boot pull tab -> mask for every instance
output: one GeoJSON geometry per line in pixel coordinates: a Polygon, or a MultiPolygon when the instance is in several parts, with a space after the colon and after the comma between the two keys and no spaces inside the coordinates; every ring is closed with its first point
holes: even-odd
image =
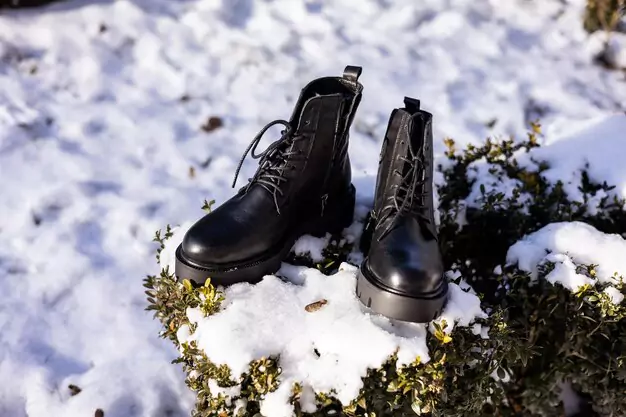
{"type": "Polygon", "coordinates": [[[406,110],[410,112],[411,113],[415,113],[419,111],[420,109],[420,101],[417,99],[412,98],[408,97],[404,97],[404,103],[406,110]]]}
{"type": "Polygon", "coordinates": [[[353,83],[357,83],[362,71],[362,67],[349,65],[345,67],[343,74],[343,78],[353,83]]]}

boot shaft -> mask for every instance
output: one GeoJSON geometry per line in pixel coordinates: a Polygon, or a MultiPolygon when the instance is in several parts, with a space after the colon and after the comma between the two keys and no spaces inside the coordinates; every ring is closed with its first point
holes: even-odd
{"type": "Polygon", "coordinates": [[[418,100],[405,97],[405,107],[393,111],[390,117],[380,156],[373,215],[377,223],[392,221],[400,209],[425,221],[421,222],[424,229],[435,237],[433,191],[432,187],[433,177],[433,154],[432,115],[420,109],[420,104],[418,100]]]}
{"type": "Polygon", "coordinates": [[[295,155],[290,163],[296,168],[285,173],[289,180],[285,184],[284,194],[288,195],[290,190],[298,190],[298,198],[303,204],[308,203],[309,198],[302,198],[301,194],[318,199],[338,189],[348,189],[351,181],[351,172],[348,154],[349,130],[360,101],[363,87],[358,81],[361,69],[357,67],[347,66],[342,77],[325,77],[312,81],[302,91],[289,122],[296,138],[301,136],[301,140],[293,141],[287,151],[295,155]]]}

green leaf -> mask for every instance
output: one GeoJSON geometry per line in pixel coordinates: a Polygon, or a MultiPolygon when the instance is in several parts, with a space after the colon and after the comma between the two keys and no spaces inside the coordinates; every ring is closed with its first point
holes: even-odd
{"type": "Polygon", "coordinates": [[[357,405],[364,410],[367,410],[367,403],[365,398],[363,397],[362,397],[358,400],[357,405]]]}
{"type": "Polygon", "coordinates": [[[416,401],[415,401],[411,403],[411,408],[416,415],[422,415],[422,408],[420,402],[416,401]]]}

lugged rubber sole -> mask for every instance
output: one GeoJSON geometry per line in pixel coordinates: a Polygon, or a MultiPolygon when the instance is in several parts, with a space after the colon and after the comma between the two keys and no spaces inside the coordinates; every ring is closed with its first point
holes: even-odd
{"type": "Polygon", "coordinates": [[[376,280],[367,269],[366,260],[358,271],[357,278],[356,294],[362,303],[374,312],[393,319],[404,321],[419,323],[426,323],[431,321],[439,316],[443,310],[448,298],[448,284],[444,276],[442,279],[442,285],[435,294],[431,294],[423,297],[418,296],[414,297],[393,293],[376,284],[376,280]]]}
{"type": "Polygon", "coordinates": [[[317,217],[304,224],[290,236],[274,248],[256,257],[225,265],[202,265],[186,258],[182,250],[182,244],[176,249],[176,259],[175,274],[179,280],[188,279],[202,285],[210,277],[212,284],[226,286],[241,282],[256,283],[262,280],[263,276],[274,273],[280,268],[282,262],[286,257],[297,239],[303,235],[309,234],[314,236],[321,237],[328,233],[338,233],[351,224],[353,220],[355,200],[355,187],[351,184],[349,189],[336,198],[329,198],[323,216],[317,217]]]}

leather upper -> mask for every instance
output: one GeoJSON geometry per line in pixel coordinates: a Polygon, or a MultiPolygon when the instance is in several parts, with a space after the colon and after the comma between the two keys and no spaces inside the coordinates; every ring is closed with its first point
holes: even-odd
{"type": "Polygon", "coordinates": [[[443,268],[435,227],[432,189],[433,167],[432,132],[432,115],[419,109],[419,102],[406,98],[404,109],[395,109],[391,115],[381,151],[372,219],[373,230],[371,242],[363,268],[378,281],[379,285],[389,291],[410,296],[425,297],[441,288],[443,268]]]}
{"type": "MultiPolygon", "coordinates": [[[[276,192],[253,180],[233,197],[194,224],[185,235],[182,244],[182,253],[187,262],[207,267],[250,262],[281,245],[310,218],[321,215],[324,194],[332,195],[348,189],[352,178],[347,152],[349,127],[359,102],[362,88],[351,72],[343,77],[325,77],[312,81],[302,91],[289,122],[293,137],[280,144],[278,151],[288,155],[283,169],[278,170],[284,179],[277,183],[281,192],[276,192]]],[[[265,181],[273,181],[268,176],[265,181]]]]}
{"type": "Polygon", "coordinates": [[[241,192],[196,222],[183,238],[183,250],[187,259],[200,263],[214,260],[222,265],[250,257],[247,254],[262,253],[271,249],[276,242],[272,237],[284,235],[288,226],[287,222],[279,222],[279,216],[276,212],[272,198],[267,191],[261,187],[254,186],[246,193],[241,192]]]}
{"type": "Polygon", "coordinates": [[[393,220],[399,224],[379,242],[375,241],[372,246],[368,255],[367,264],[370,273],[374,275],[378,282],[392,292],[405,294],[426,296],[430,293],[436,292],[441,287],[443,268],[437,241],[427,237],[422,233],[420,224],[416,219],[408,216],[403,216],[393,220]]]}

